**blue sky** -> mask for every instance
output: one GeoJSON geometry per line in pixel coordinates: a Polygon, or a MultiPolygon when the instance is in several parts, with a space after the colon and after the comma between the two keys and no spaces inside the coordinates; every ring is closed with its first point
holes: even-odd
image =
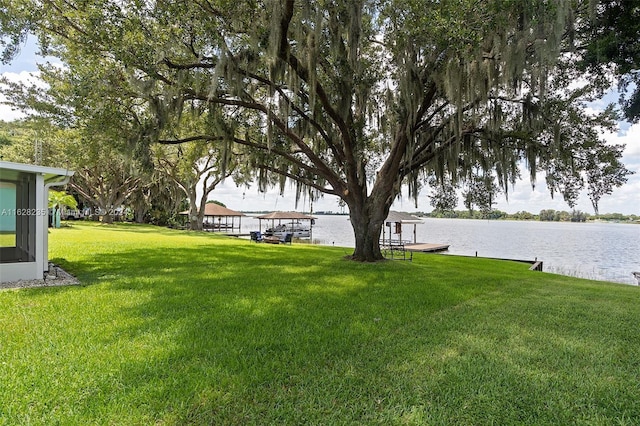
{"type": "MultiPolygon", "coordinates": [[[[640,214],[640,124],[631,125],[621,121],[618,132],[604,136],[608,142],[626,144],[623,160],[627,168],[635,172],[624,186],[615,190],[612,194],[601,199],[599,206],[600,213],[640,214]]],[[[235,187],[232,181],[228,180],[217,188],[208,198],[221,201],[234,210],[310,210],[309,200],[295,207],[295,194],[293,188],[280,197],[276,189],[263,193],[258,192],[255,185],[248,189],[235,187]]],[[[537,213],[543,209],[570,210],[559,195],[553,199],[545,187],[544,176],[539,176],[534,190],[528,180],[519,181],[509,192],[508,201],[504,195],[499,197],[496,208],[511,213],[522,211],[537,213]]],[[[37,48],[35,40],[31,38],[27,42],[18,56],[9,65],[0,65],[0,74],[14,81],[25,80],[38,71],[36,64],[47,61],[36,54],[37,48]]],[[[393,209],[404,211],[432,211],[427,195],[421,193],[417,209],[412,201],[406,195],[394,203],[393,209]]],[[[313,211],[339,211],[338,200],[334,197],[326,196],[313,204],[313,211]]],[[[0,105],[0,119],[8,121],[22,117],[22,112],[12,111],[7,105],[0,105]]],[[[588,213],[593,213],[593,209],[585,192],[580,198],[576,208],[588,213]]],[[[603,108],[608,102],[615,102],[617,98],[616,94],[611,94],[603,100],[592,104],[590,108],[597,109],[603,108]]],[[[461,202],[457,209],[464,208],[461,202]]],[[[0,92],[0,100],[4,99],[0,92]]]]}

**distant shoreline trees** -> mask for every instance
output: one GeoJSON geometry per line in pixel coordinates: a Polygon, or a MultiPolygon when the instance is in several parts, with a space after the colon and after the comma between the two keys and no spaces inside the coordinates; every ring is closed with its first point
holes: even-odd
{"type": "Polygon", "coordinates": [[[580,210],[564,211],[549,209],[543,209],[537,214],[525,211],[521,211],[514,213],[509,213],[494,209],[489,212],[462,210],[448,210],[450,211],[435,210],[429,213],[418,212],[413,214],[421,216],[435,218],[479,219],[484,220],[512,220],[535,221],[576,222],[599,221],[622,222],[636,222],[640,221],[640,215],[626,215],[619,213],[612,213],[591,215],[580,210]]]}

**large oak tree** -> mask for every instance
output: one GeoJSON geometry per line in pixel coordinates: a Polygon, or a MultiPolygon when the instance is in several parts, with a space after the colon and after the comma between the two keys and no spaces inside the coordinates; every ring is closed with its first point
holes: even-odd
{"type": "MultiPolygon", "coordinates": [[[[378,242],[385,217],[404,184],[415,197],[426,176],[435,176],[440,182],[495,181],[505,192],[527,166],[533,182],[538,171],[546,171],[548,185],[569,200],[583,184],[585,171],[605,163],[623,179],[628,172],[619,162],[620,148],[605,149],[603,141],[594,136],[593,126],[612,124],[610,116],[590,117],[575,110],[581,96],[567,90],[568,81],[556,66],[572,36],[576,13],[573,2],[538,0],[506,1],[348,0],[316,1],[196,0],[189,2],[22,0],[12,12],[20,15],[21,28],[36,32],[45,51],[70,61],[118,63],[127,76],[121,83],[123,97],[132,92],[145,102],[138,125],[137,149],[142,153],[150,144],[200,140],[215,144],[238,144],[251,150],[251,163],[261,187],[291,178],[300,184],[298,188],[338,196],[348,205],[355,236],[354,260],[372,261],[382,258],[378,242]],[[212,124],[203,132],[179,138],[174,130],[185,108],[207,109],[212,124]]],[[[594,172],[586,177],[617,184],[594,172]]],[[[16,34],[15,21],[3,28],[16,34]]]]}

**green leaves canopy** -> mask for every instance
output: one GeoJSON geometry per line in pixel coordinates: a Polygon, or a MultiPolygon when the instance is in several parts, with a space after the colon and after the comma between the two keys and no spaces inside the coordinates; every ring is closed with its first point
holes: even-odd
{"type": "MultiPolygon", "coordinates": [[[[24,0],[18,3],[38,8],[38,15],[23,15],[49,52],[60,56],[73,69],[90,64],[117,71],[119,78],[108,80],[129,112],[139,153],[146,152],[150,143],[177,143],[199,139],[215,145],[234,144],[247,147],[259,188],[293,179],[300,193],[306,190],[339,196],[349,207],[356,240],[355,259],[374,260],[381,257],[378,244],[382,223],[404,183],[417,198],[420,180],[430,175],[457,183],[478,177],[493,182],[492,175],[504,191],[520,175],[520,166],[526,163],[533,181],[541,169],[551,176],[549,184],[571,200],[571,188],[578,187],[585,171],[599,162],[575,160],[603,149],[604,143],[596,137],[582,138],[592,126],[602,124],[606,119],[558,121],[558,104],[573,112],[582,98],[569,91],[557,65],[563,48],[569,48],[577,11],[571,3],[538,0],[372,1],[216,1],[172,2],[106,1],[91,2],[52,0],[36,2],[24,0]],[[189,135],[182,133],[180,116],[187,112],[199,114],[208,125],[189,135]]],[[[627,172],[618,162],[613,168],[623,178],[627,172]]],[[[613,183],[596,174],[586,176],[613,183]]]]}
{"type": "Polygon", "coordinates": [[[600,0],[589,9],[588,17],[581,22],[578,28],[577,35],[580,41],[579,51],[579,69],[588,71],[598,76],[607,78],[611,74],[618,76],[618,87],[621,93],[621,102],[626,120],[637,122],[640,118],[640,42],[640,7],[637,2],[626,0],[600,0]]]}

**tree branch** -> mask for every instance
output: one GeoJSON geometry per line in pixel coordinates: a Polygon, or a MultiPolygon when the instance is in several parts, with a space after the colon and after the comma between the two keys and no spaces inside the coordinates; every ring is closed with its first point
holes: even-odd
{"type": "Polygon", "coordinates": [[[174,140],[162,139],[157,140],[156,142],[165,145],[176,145],[190,142],[199,141],[209,141],[207,142],[216,141],[220,141],[225,139],[225,137],[221,136],[197,135],[188,137],[174,140]]]}
{"type": "Polygon", "coordinates": [[[176,63],[165,57],[160,61],[164,64],[170,69],[183,70],[198,69],[196,68],[212,69],[216,67],[216,64],[199,62],[191,63],[180,64],[176,63]]]}
{"type": "Polygon", "coordinates": [[[343,138],[343,142],[346,146],[351,144],[351,136],[349,127],[339,114],[333,107],[323,86],[316,79],[314,87],[311,87],[309,70],[291,52],[287,37],[289,25],[293,15],[294,0],[287,0],[285,11],[282,17],[280,24],[281,35],[278,53],[279,58],[288,64],[295,73],[310,86],[310,90],[315,90],[316,94],[328,116],[334,121],[340,130],[343,138]]]}
{"type": "Polygon", "coordinates": [[[292,180],[296,181],[313,188],[319,191],[328,195],[332,195],[339,196],[340,192],[333,189],[326,188],[317,184],[313,181],[292,174],[267,165],[261,165],[260,168],[268,171],[288,178],[292,180]]]}

